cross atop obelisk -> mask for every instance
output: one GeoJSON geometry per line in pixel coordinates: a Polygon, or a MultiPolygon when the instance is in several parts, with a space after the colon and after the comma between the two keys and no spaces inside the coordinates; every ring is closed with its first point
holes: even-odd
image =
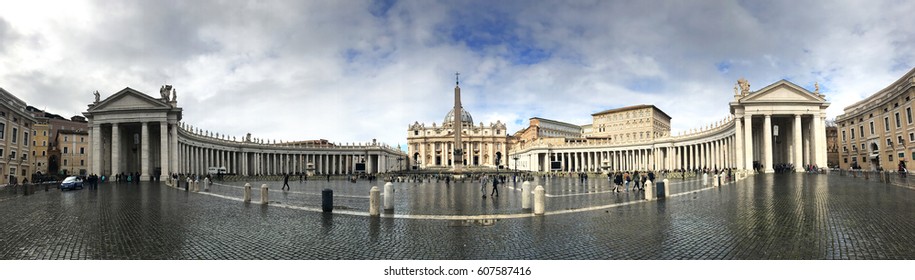
{"type": "Polygon", "coordinates": [[[460,95],[459,78],[459,72],[455,72],[456,80],[456,86],[454,90],[454,110],[452,128],[454,132],[454,142],[453,171],[455,175],[460,176],[463,159],[461,134],[462,130],[462,108],[460,95]]]}

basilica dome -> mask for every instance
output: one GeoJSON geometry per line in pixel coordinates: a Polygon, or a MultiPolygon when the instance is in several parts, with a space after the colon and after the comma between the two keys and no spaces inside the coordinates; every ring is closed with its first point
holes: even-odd
{"type": "MultiPolygon", "coordinates": [[[[462,108],[461,113],[461,121],[464,123],[472,124],[473,122],[472,118],[468,111],[462,108]]],[[[454,113],[454,109],[451,109],[447,114],[445,117],[443,124],[448,124],[448,125],[452,124],[453,120],[454,113]]]]}

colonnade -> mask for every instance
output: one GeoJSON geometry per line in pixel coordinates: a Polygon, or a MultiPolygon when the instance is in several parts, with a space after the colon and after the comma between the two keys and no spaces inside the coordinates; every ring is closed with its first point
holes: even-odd
{"type": "Polygon", "coordinates": [[[210,168],[225,168],[225,173],[245,176],[295,174],[318,174],[322,175],[351,174],[359,172],[373,173],[388,172],[404,168],[406,164],[404,155],[389,147],[377,145],[327,146],[286,146],[282,145],[232,141],[208,136],[181,129],[179,133],[182,137],[179,145],[180,161],[177,172],[184,174],[207,174],[210,168]]]}
{"type": "MultiPolygon", "coordinates": [[[[588,149],[582,149],[578,147],[569,147],[577,150],[567,151],[557,147],[547,151],[535,153],[534,157],[538,159],[537,167],[531,170],[546,172],[550,171],[577,172],[623,171],[642,170],[675,170],[716,169],[735,168],[737,163],[733,149],[735,140],[733,135],[704,139],[700,141],[677,142],[656,144],[634,147],[595,147],[588,149]],[[559,170],[552,170],[550,162],[559,162],[559,170]]],[[[524,159],[523,155],[518,159],[524,159]]]]}

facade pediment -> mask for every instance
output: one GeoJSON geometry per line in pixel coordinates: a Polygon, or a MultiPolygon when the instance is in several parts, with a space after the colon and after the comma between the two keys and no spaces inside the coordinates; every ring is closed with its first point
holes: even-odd
{"type": "Polygon", "coordinates": [[[818,95],[792,83],[784,80],[775,83],[741,98],[740,102],[825,102],[826,100],[818,95]]]}
{"type": "Polygon", "coordinates": [[[171,109],[170,105],[160,100],[151,97],[128,87],[116,93],[95,105],[90,108],[88,112],[94,112],[114,110],[133,110],[156,109],[171,109]]]}

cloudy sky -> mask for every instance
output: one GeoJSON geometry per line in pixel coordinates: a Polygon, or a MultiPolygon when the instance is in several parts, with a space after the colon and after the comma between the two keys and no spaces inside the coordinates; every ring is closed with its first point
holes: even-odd
{"type": "Polygon", "coordinates": [[[106,97],[128,86],[156,97],[161,84],[175,85],[185,122],[211,131],[240,136],[250,132],[256,137],[297,140],[322,138],[337,142],[370,141],[374,138],[393,145],[405,143],[408,123],[440,123],[451,106],[455,72],[460,72],[464,106],[479,124],[501,121],[513,132],[526,126],[529,117],[540,117],[587,125],[593,112],[635,104],[654,104],[672,116],[674,132],[697,127],[726,117],[736,79],[747,77],[754,91],[783,78],[812,90],[815,81],[830,101],[829,118],[839,115],[844,107],[887,86],[915,66],[915,1],[376,1],[5,1],[0,1],[0,86],[33,106],[68,117],[83,112],[96,90],[106,97]]]}

